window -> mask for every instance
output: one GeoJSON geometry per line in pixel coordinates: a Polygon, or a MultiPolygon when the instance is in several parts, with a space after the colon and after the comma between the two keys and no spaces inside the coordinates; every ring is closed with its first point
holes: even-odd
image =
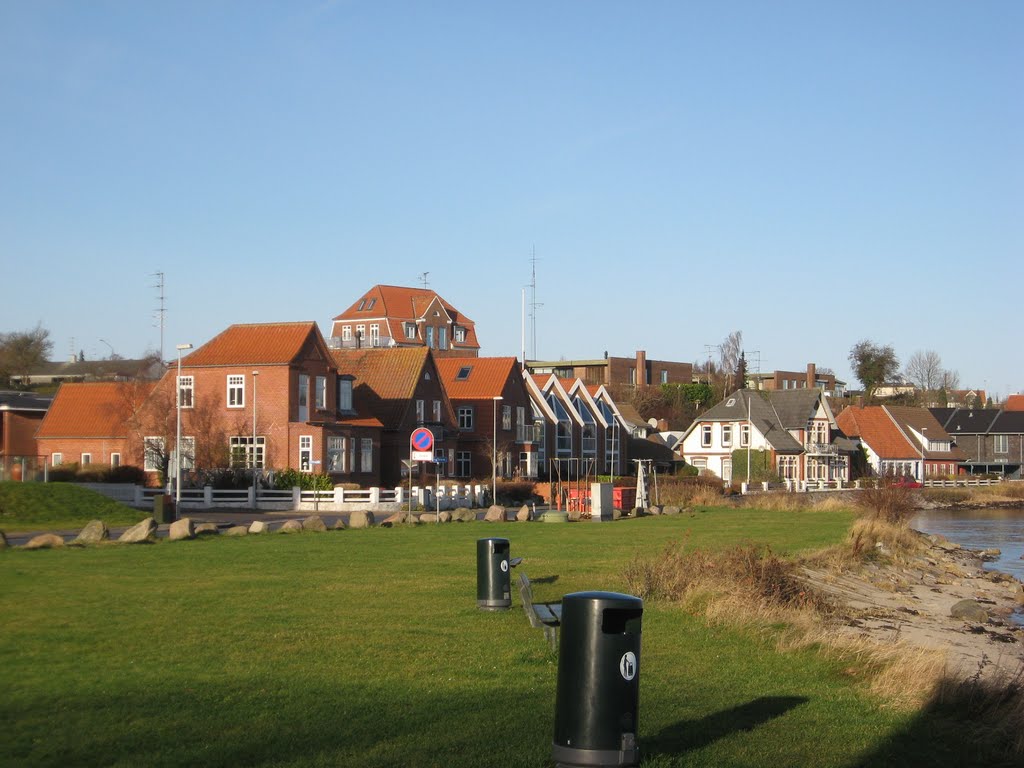
{"type": "Polygon", "coordinates": [[[471,452],[467,451],[458,451],[456,454],[456,476],[461,477],[471,477],[471,452]]]}
{"type": "Polygon", "coordinates": [[[707,458],[694,458],[692,461],[692,466],[698,470],[698,474],[704,474],[707,469],[707,458]]]}
{"type": "Polygon", "coordinates": [[[660,373],[660,383],[665,384],[669,382],[668,374],[668,370],[662,369],[660,373]]]}
{"type": "Polygon", "coordinates": [[[472,366],[465,366],[461,367],[457,374],[456,379],[458,381],[464,381],[468,380],[472,370],[472,366]]]}
{"type": "Polygon", "coordinates": [[[353,411],[353,380],[350,378],[339,377],[337,381],[338,403],[338,411],[353,411]]]}
{"type": "Polygon", "coordinates": [[[723,447],[731,447],[732,443],[732,424],[723,424],[721,427],[721,441],[723,447]]]}
{"type": "Polygon", "coordinates": [[[227,407],[232,408],[241,408],[245,406],[245,377],[241,375],[227,375],[227,407]]]}
{"type": "Polygon", "coordinates": [[[112,468],[115,468],[121,466],[121,454],[118,452],[112,452],[110,458],[110,463],[112,468]]]}
{"type": "Polygon", "coordinates": [[[230,438],[229,445],[232,467],[253,468],[263,468],[265,457],[265,436],[256,436],[255,443],[251,435],[246,436],[234,436],[230,438]]]}
{"type": "Polygon", "coordinates": [[[750,424],[742,424],[740,427],[740,447],[750,447],[750,424]]]}
{"type": "Polygon", "coordinates": [[[628,383],[631,385],[637,385],[637,369],[634,367],[629,367],[629,378],[628,383]]]}
{"type": "Polygon", "coordinates": [[[309,418],[308,397],[309,399],[309,381],[310,377],[306,374],[299,374],[298,379],[298,422],[307,422],[309,418]]]}
{"type": "Polygon", "coordinates": [[[438,327],[438,343],[439,349],[444,350],[448,349],[447,338],[447,327],[438,327]]]}
{"type": "MultiPolygon", "coordinates": [[[[194,468],[195,444],[195,438],[183,436],[180,443],[181,449],[181,467],[185,470],[190,470],[194,468]]],[[[175,456],[175,462],[177,460],[175,456]]]]}
{"type": "Polygon", "coordinates": [[[701,447],[710,447],[712,443],[712,426],[709,424],[703,424],[701,427],[701,447]]]}
{"type": "Polygon", "coordinates": [[[144,471],[162,471],[163,467],[162,460],[163,460],[165,443],[163,437],[153,436],[144,437],[143,443],[144,455],[144,471]]]}
{"type": "Polygon", "coordinates": [[[342,473],[347,472],[346,457],[346,438],[337,436],[330,436],[327,440],[327,467],[329,472],[336,473],[342,473]]]}
{"type": "Polygon", "coordinates": [[[326,390],[327,376],[315,376],[315,407],[319,410],[326,410],[327,406],[326,390]]]}
{"type": "Polygon", "coordinates": [[[427,326],[425,330],[426,334],[425,339],[426,346],[432,348],[434,347],[434,336],[435,330],[433,326],[427,326]]]}
{"type": "Polygon", "coordinates": [[[416,338],[416,324],[413,322],[404,322],[403,325],[404,334],[406,339],[412,340],[416,338]]]}
{"type": "Polygon", "coordinates": [[[783,479],[795,480],[798,479],[798,457],[794,456],[778,456],[778,465],[779,473],[783,479]]]}
{"type": "Polygon", "coordinates": [[[1008,453],[1008,435],[1004,434],[993,435],[994,441],[994,453],[1001,454],[1008,453]]]}
{"type": "Polygon", "coordinates": [[[352,337],[352,331],[351,326],[347,325],[342,327],[342,341],[351,341],[352,337]]]}
{"type": "Polygon", "coordinates": [[[378,347],[380,340],[380,335],[379,324],[375,323],[370,324],[370,342],[372,347],[378,347]]]}
{"type": "Polygon", "coordinates": [[[460,430],[473,430],[474,410],[472,407],[458,407],[458,425],[460,430]]]}
{"type": "Polygon", "coordinates": [[[181,408],[192,408],[193,404],[194,376],[182,376],[178,378],[178,403],[181,408]]]}
{"type": "Polygon", "coordinates": [[[366,298],[362,298],[364,299],[361,299],[357,308],[357,311],[363,311],[366,305],[366,298]]]}
{"type": "Polygon", "coordinates": [[[365,338],[365,332],[366,328],[364,324],[360,324],[355,327],[356,336],[357,340],[361,340],[365,338]]]}
{"type": "Polygon", "coordinates": [[[373,468],[373,440],[370,438],[360,438],[361,449],[360,468],[362,472],[371,472],[373,468]]]}
{"type": "Polygon", "coordinates": [[[312,453],[313,443],[312,436],[305,435],[299,437],[299,469],[303,472],[310,472],[312,469],[312,453]]]}
{"type": "Polygon", "coordinates": [[[502,409],[501,426],[502,430],[509,431],[512,429],[512,406],[503,404],[502,409]]]}
{"type": "Polygon", "coordinates": [[[370,298],[365,308],[368,311],[373,309],[375,305],[376,301],[376,299],[374,298],[370,298]]]}
{"type": "Polygon", "coordinates": [[[415,407],[416,423],[424,423],[425,407],[425,402],[421,399],[417,399],[415,402],[415,407]]]}
{"type": "Polygon", "coordinates": [[[51,462],[51,466],[60,466],[63,462],[62,453],[58,452],[54,452],[50,458],[51,462]]]}
{"type": "Polygon", "coordinates": [[[464,343],[466,340],[466,328],[459,326],[455,326],[454,331],[454,341],[457,343],[464,343]]]}
{"type": "Polygon", "coordinates": [[[81,459],[80,463],[84,466],[92,463],[91,453],[81,453],[81,459]]]}
{"type": "Polygon", "coordinates": [[[441,413],[442,409],[441,408],[442,404],[440,400],[433,400],[433,421],[436,423],[440,423],[442,420],[441,413]]]}
{"type": "Polygon", "coordinates": [[[812,424],[812,441],[818,444],[825,445],[829,443],[829,433],[828,423],[824,421],[814,421],[812,424]]]}
{"type": "Polygon", "coordinates": [[[571,456],[572,450],[572,432],[571,423],[567,421],[559,421],[556,426],[556,455],[560,457],[565,456],[571,456]]]}

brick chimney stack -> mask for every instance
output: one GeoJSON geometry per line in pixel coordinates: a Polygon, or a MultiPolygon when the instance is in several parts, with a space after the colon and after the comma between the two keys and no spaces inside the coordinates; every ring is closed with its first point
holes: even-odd
{"type": "Polygon", "coordinates": [[[646,353],[643,349],[636,352],[636,365],[637,387],[643,387],[647,386],[648,382],[647,372],[646,353]]]}
{"type": "Polygon", "coordinates": [[[806,377],[807,381],[806,385],[808,389],[812,389],[816,387],[816,364],[812,362],[807,365],[807,370],[806,377]]]}

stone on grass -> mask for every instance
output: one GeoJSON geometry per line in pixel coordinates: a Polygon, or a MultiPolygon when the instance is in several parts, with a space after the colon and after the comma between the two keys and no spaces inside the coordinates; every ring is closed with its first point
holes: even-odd
{"type": "Polygon", "coordinates": [[[93,544],[109,540],[110,535],[108,526],[102,520],[93,520],[85,526],[72,543],[77,544],[93,544]]]}
{"type": "Polygon", "coordinates": [[[283,522],[279,529],[279,533],[301,533],[303,530],[303,526],[301,522],[293,519],[290,519],[283,522]]]}
{"type": "Polygon", "coordinates": [[[304,531],[327,532],[327,527],[322,518],[318,515],[312,515],[302,521],[302,527],[304,531]]]}
{"type": "Polygon", "coordinates": [[[516,513],[516,521],[522,522],[533,520],[533,514],[532,510],[529,506],[524,504],[516,513]]]}
{"type": "Polygon", "coordinates": [[[155,536],[158,526],[154,518],[149,517],[125,531],[117,540],[122,543],[138,543],[149,542],[155,536]]]}
{"type": "Polygon", "coordinates": [[[269,526],[264,520],[254,520],[250,525],[248,529],[249,533],[254,535],[266,533],[269,531],[269,526]]]}
{"type": "Polygon", "coordinates": [[[202,522],[194,526],[194,532],[196,536],[200,536],[219,535],[219,528],[217,524],[212,522],[202,522]]]}
{"type": "Polygon", "coordinates": [[[452,513],[446,510],[440,512],[438,516],[438,521],[441,523],[448,523],[452,521],[452,513]]]}
{"type": "Polygon", "coordinates": [[[506,513],[504,507],[497,505],[492,505],[488,510],[483,519],[487,522],[506,522],[506,513]]]}
{"type": "Polygon", "coordinates": [[[975,600],[969,599],[963,599],[954,604],[950,610],[950,617],[976,622],[986,622],[989,618],[989,614],[987,609],[975,600]]]}
{"type": "Polygon", "coordinates": [[[170,524],[168,535],[168,541],[175,541],[195,538],[195,526],[194,522],[191,518],[185,517],[170,524]]]}
{"type": "Polygon", "coordinates": [[[347,527],[344,521],[340,518],[337,518],[332,527],[333,530],[345,530],[347,527]]]}
{"type": "Polygon", "coordinates": [[[351,513],[349,521],[349,528],[358,529],[372,527],[375,523],[375,518],[372,511],[358,510],[351,513]]]}
{"type": "Polygon", "coordinates": [[[244,525],[237,525],[227,528],[222,535],[229,536],[244,536],[248,535],[248,527],[244,525]]]}
{"type": "Polygon", "coordinates": [[[451,512],[451,520],[458,522],[472,522],[476,520],[476,513],[474,510],[464,507],[459,507],[451,512]]]}
{"type": "Polygon", "coordinates": [[[426,524],[433,524],[438,522],[438,515],[433,513],[424,513],[419,516],[419,522],[426,524]]]}
{"type": "Polygon", "coordinates": [[[50,533],[38,535],[34,537],[25,544],[23,548],[29,550],[46,549],[56,547],[63,547],[65,543],[61,536],[50,533]]]}
{"type": "Polygon", "coordinates": [[[662,507],[662,514],[667,515],[679,515],[681,510],[678,506],[670,505],[662,507]]]}
{"type": "Polygon", "coordinates": [[[667,514],[662,506],[658,505],[654,505],[649,507],[647,511],[651,515],[655,516],[660,515],[667,514]]]}
{"type": "Polygon", "coordinates": [[[403,510],[401,510],[391,514],[382,521],[381,525],[387,527],[404,524],[415,524],[417,520],[416,516],[403,510]]]}

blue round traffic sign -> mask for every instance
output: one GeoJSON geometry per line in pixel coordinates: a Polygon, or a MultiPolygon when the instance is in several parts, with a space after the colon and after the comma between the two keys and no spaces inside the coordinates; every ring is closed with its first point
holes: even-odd
{"type": "Polygon", "coordinates": [[[434,438],[432,433],[429,429],[423,428],[417,428],[412,434],[411,439],[411,443],[414,450],[421,451],[427,451],[432,450],[434,438]]]}

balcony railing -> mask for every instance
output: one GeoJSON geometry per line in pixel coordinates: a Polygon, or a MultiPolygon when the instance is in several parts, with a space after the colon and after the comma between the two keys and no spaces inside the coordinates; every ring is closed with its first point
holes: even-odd
{"type": "Polygon", "coordinates": [[[838,455],[838,447],[833,444],[810,442],[804,445],[805,452],[809,455],[838,455]]]}
{"type": "Polygon", "coordinates": [[[393,341],[391,336],[379,336],[374,338],[370,337],[364,337],[360,339],[343,339],[340,337],[333,337],[329,338],[328,347],[336,349],[378,348],[385,348],[393,346],[393,341]]]}

